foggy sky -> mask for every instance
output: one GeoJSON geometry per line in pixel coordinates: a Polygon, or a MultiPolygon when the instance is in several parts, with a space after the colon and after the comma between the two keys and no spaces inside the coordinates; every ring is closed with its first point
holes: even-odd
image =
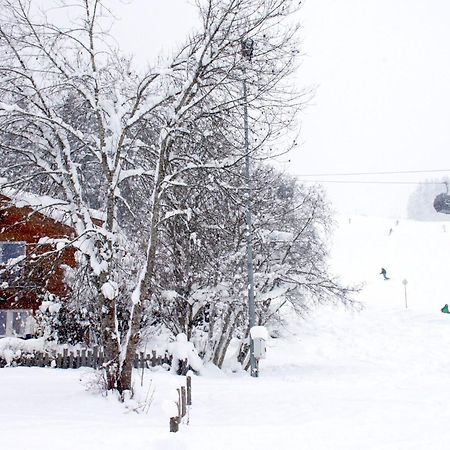
{"type": "MultiPolygon", "coordinates": [[[[303,61],[297,76],[299,88],[316,86],[316,94],[301,116],[300,148],[280,165],[299,175],[309,174],[440,169],[450,169],[450,28],[447,23],[450,16],[450,4],[444,0],[304,0],[300,14],[303,61]]],[[[164,49],[168,51],[184,39],[197,21],[196,11],[189,0],[114,0],[111,4],[119,20],[112,31],[123,49],[134,54],[138,64],[142,67],[164,49]]],[[[416,186],[397,184],[324,184],[337,212],[400,217],[405,215],[408,195],[416,186]]],[[[300,177],[300,179],[382,181],[420,181],[445,174],[429,174],[347,177],[334,176],[300,177]]],[[[54,0],[39,0],[50,5],[54,0]]]]}
{"type": "MultiPolygon", "coordinates": [[[[300,13],[303,62],[298,74],[299,87],[317,86],[315,96],[301,116],[301,147],[284,166],[294,173],[301,174],[450,169],[450,28],[447,23],[450,16],[450,6],[446,0],[431,0],[427,2],[416,0],[306,0],[300,13]]],[[[121,25],[115,30],[129,50],[139,54],[139,60],[156,53],[163,47],[169,48],[183,38],[195,21],[195,11],[186,0],[136,0],[120,10],[121,25]]],[[[344,214],[357,213],[372,215],[401,216],[405,214],[407,198],[415,185],[345,184],[324,184],[336,209],[344,214]]],[[[439,178],[440,174],[345,177],[310,177],[301,179],[381,181],[420,181],[430,177],[439,178]]]]}

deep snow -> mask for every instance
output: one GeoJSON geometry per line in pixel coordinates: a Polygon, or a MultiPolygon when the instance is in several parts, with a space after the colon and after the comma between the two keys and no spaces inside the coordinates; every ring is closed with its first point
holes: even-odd
{"type": "Polygon", "coordinates": [[[139,406],[130,402],[127,409],[113,398],[104,398],[88,389],[92,375],[88,370],[66,370],[27,368],[0,369],[0,448],[10,450],[30,448],[34,450],[110,449],[139,448],[160,450],[291,449],[320,450],[447,450],[450,446],[450,391],[447,386],[450,370],[450,315],[440,313],[440,308],[450,300],[447,288],[449,277],[450,231],[441,223],[422,223],[358,217],[342,218],[336,232],[331,265],[346,283],[366,282],[358,298],[364,306],[361,312],[340,307],[324,306],[317,309],[307,321],[297,321],[281,331],[282,338],[268,340],[267,360],[261,361],[261,378],[253,379],[242,373],[222,373],[209,367],[203,376],[193,378],[193,406],[190,411],[189,425],[184,424],[178,434],[168,433],[167,401],[182,378],[162,371],[146,371],[141,397],[154,393],[148,414],[136,414],[131,408],[139,406]],[[408,310],[405,307],[403,279],[407,279],[408,310]],[[385,267],[390,280],[385,281],[379,274],[381,267],[385,267]]]}

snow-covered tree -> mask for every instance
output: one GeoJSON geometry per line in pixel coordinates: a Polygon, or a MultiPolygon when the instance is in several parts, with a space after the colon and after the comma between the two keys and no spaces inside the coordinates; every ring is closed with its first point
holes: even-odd
{"type": "MultiPolygon", "coordinates": [[[[153,304],[154,314],[174,335],[185,333],[205,358],[221,367],[232,337],[242,339],[242,361],[246,366],[248,329],[245,202],[246,189],[243,164],[237,164],[203,183],[192,184],[187,177],[184,186],[178,186],[178,195],[168,198],[180,209],[189,211],[188,216],[181,215],[166,223],[162,234],[164,261],[170,262],[158,271],[159,292],[153,304]]],[[[309,309],[314,302],[337,301],[349,302],[350,289],[342,286],[330,275],[326,264],[327,252],[325,235],[330,225],[330,213],[321,190],[298,185],[295,180],[279,173],[272,167],[259,163],[253,174],[254,190],[252,206],[255,217],[252,233],[253,238],[257,323],[261,325],[272,325],[279,319],[281,310],[286,306],[300,314],[309,309]]]]}
{"type": "Polygon", "coordinates": [[[3,164],[0,175],[6,179],[0,187],[13,197],[18,190],[49,194],[58,200],[51,205],[62,210],[75,235],[73,239],[61,239],[56,243],[58,251],[67,245],[78,249],[80,265],[86,269],[96,295],[94,299],[106,358],[107,385],[122,392],[131,388],[131,365],[140,335],[144,302],[152,296],[161,222],[181,213],[167,209],[166,192],[183,181],[184,173],[193,172],[201,179],[207,171],[231,166],[244,155],[234,152],[211,156],[187,145],[193,129],[200,123],[206,132],[220,121],[228,131],[234,129],[230,136],[230,146],[242,147],[239,137],[241,111],[244,101],[241,87],[244,76],[249,88],[247,97],[261,145],[289,125],[302,100],[285,81],[295,68],[297,52],[295,37],[297,26],[290,27],[288,17],[298,4],[290,0],[201,0],[198,4],[203,25],[173,57],[152,67],[143,75],[136,74],[130,60],[122,56],[106,31],[113,17],[102,0],[61,1],[61,8],[68,8],[69,23],[60,23],[60,15],[42,12],[29,0],[1,0],[0,41],[0,150],[3,164]],[[140,220],[128,221],[127,216],[136,216],[144,209],[148,214],[138,235],[130,234],[128,229],[135,229],[140,220]],[[241,55],[243,42],[254,42],[252,62],[241,55]],[[148,198],[142,207],[137,200],[146,194],[148,198]],[[122,267],[125,260],[133,261],[128,267],[122,267]],[[146,252],[140,252],[138,243],[146,247],[146,252]],[[131,249],[137,249],[137,254],[130,258],[131,249]]]}

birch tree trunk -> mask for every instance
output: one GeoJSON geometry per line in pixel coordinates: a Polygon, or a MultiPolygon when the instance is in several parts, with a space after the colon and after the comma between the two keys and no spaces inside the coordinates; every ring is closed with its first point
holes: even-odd
{"type": "Polygon", "coordinates": [[[125,344],[122,349],[120,374],[118,384],[119,393],[127,390],[131,390],[132,382],[132,374],[134,355],[138,346],[140,337],[142,313],[144,301],[151,296],[151,288],[156,262],[156,254],[158,243],[158,227],[160,219],[161,204],[163,193],[163,184],[166,173],[167,157],[170,147],[171,137],[167,131],[162,139],[159,149],[157,168],[155,172],[155,181],[152,196],[152,201],[150,227],[145,265],[141,270],[138,283],[132,295],[131,318],[129,330],[127,334],[125,344]]]}

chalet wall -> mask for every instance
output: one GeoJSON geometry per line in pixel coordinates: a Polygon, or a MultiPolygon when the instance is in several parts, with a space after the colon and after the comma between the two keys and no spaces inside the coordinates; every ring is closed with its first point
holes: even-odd
{"type": "Polygon", "coordinates": [[[38,241],[43,237],[60,238],[73,236],[72,228],[56,221],[28,207],[17,207],[12,205],[7,197],[0,195],[0,241],[16,242],[21,241],[26,243],[26,259],[24,264],[23,275],[13,286],[7,289],[0,289],[0,309],[31,309],[36,310],[39,306],[42,292],[46,290],[60,297],[68,294],[67,287],[64,282],[64,265],[75,267],[75,249],[70,247],[58,255],[42,256],[48,252],[54,250],[51,245],[37,245],[38,241]]]}

